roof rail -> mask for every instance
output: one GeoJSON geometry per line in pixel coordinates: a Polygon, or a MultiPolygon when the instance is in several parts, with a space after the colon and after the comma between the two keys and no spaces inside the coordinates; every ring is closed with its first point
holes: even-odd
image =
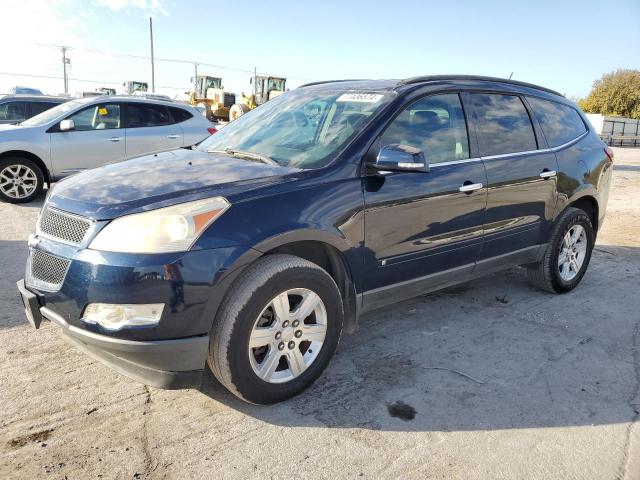
{"type": "Polygon", "coordinates": [[[346,82],[359,81],[366,81],[366,79],[339,79],[337,80],[328,80],[312,82],[304,84],[298,87],[299,88],[300,88],[317,85],[332,83],[346,82]]]}
{"type": "Polygon", "coordinates": [[[421,76],[413,77],[401,80],[398,82],[398,86],[434,81],[459,80],[472,80],[489,81],[509,84],[531,88],[543,91],[560,96],[565,96],[558,92],[548,88],[520,81],[487,76],[467,75],[433,75],[429,76],[421,76]]]}

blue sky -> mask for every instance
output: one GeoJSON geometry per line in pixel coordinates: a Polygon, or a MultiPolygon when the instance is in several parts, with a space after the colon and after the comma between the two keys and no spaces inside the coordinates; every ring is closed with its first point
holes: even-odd
{"type": "MultiPolygon", "coordinates": [[[[606,72],[620,68],[640,68],[640,0],[619,0],[613,3],[566,1],[509,2],[505,1],[457,2],[402,0],[392,2],[358,1],[240,1],[112,0],[74,1],[0,0],[0,16],[9,29],[4,38],[20,38],[15,49],[2,48],[0,72],[62,76],[58,49],[32,45],[40,43],[77,47],[70,51],[71,77],[119,84],[128,79],[150,81],[150,69],[146,60],[101,55],[81,48],[148,56],[148,14],[154,17],[156,57],[192,60],[226,66],[231,70],[201,66],[200,72],[223,77],[226,88],[235,91],[249,90],[249,74],[238,70],[251,70],[288,76],[290,88],[307,81],[335,78],[399,78],[423,74],[461,73],[503,76],[541,84],[573,96],[586,96],[594,80],[606,72]]],[[[174,96],[189,87],[194,66],[158,61],[156,68],[156,89],[174,96]]],[[[0,91],[18,83],[39,86],[53,93],[62,89],[62,80],[0,76],[0,91]]],[[[71,92],[96,88],[97,84],[71,81],[71,92]]]]}

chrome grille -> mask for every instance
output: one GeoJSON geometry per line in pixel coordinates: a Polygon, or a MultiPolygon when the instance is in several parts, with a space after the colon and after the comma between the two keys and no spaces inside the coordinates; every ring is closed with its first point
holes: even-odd
{"type": "Polygon", "coordinates": [[[61,285],[65,278],[70,262],[71,261],[34,248],[31,252],[30,264],[31,274],[31,278],[39,282],[43,282],[51,286],[61,285]]]}
{"type": "Polygon", "coordinates": [[[45,207],[39,219],[38,226],[39,233],[68,243],[76,244],[80,244],[84,238],[91,224],[90,220],[47,207],[45,207]]]}

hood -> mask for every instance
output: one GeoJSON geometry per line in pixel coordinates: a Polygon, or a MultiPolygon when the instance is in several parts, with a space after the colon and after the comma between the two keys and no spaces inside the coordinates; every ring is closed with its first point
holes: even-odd
{"type": "Polygon", "coordinates": [[[281,166],[275,166],[196,150],[181,149],[142,157],[89,170],[67,178],[56,185],[48,201],[50,205],[65,211],[99,220],[111,219],[123,215],[212,196],[228,196],[266,185],[295,179],[299,169],[281,166]]]}

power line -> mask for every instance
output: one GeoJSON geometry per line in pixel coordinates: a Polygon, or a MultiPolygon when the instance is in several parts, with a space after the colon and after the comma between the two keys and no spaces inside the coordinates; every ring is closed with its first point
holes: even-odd
{"type": "MultiPolygon", "coordinates": [[[[26,77],[39,78],[60,80],[65,78],[64,77],[44,75],[32,74],[20,73],[0,72],[0,75],[9,76],[26,77]]],[[[72,78],[69,77],[68,80],[90,83],[99,84],[122,85],[122,82],[103,81],[86,79],[72,78]]],[[[158,88],[172,89],[177,90],[187,90],[191,87],[162,86],[158,86],[158,88]]]]}
{"type": "MultiPolygon", "coordinates": [[[[238,68],[192,60],[187,60],[167,58],[161,58],[155,57],[154,60],[164,62],[205,66],[218,69],[243,73],[248,73],[254,76],[254,70],[238,68]]],[[[69,50],[73,50],[110,56],[128,58],[140,60],[150,60],[151,56],[124,53],[122,52],[113,52],[95,49],[76,47],[71,47],[65,46],[69,50]]],[[[42,47],[61,48],[64,46],[59,45],[39,43],[25,42],[29,44],[42,47]]],[[[316,81],[317,79],[305,77],[289,76],[286,77],[293,79],[307,81],[316,81]]],[[[258,72],[258,74],[267,76],[269,74],[265,72],[258,72]]]]}

